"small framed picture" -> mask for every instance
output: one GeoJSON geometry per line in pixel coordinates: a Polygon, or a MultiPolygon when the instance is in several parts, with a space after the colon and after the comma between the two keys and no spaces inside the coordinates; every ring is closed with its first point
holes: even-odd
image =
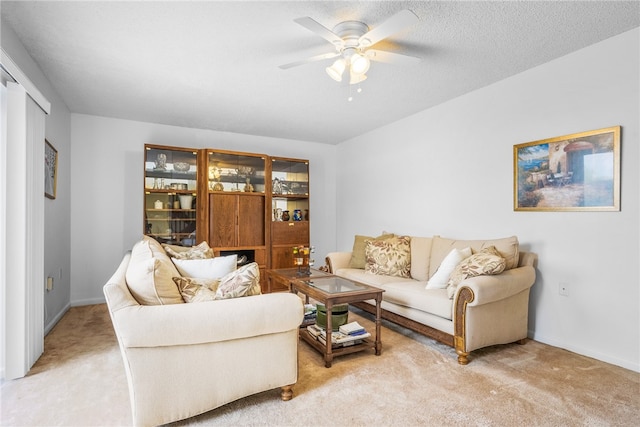
{"type": "Polygon", "coordinates": [[[606,128],[573,134],[515,145],[513,150],[514,160],[514,211],[620,211],[620,126],[606,128]]]}
{"type": "Polygon", "coordinates": [[[44,161],[45,173],[44,192],[46,197],[52,199],[56,199],[57,176],[58,154],[56,149],[45,138],[45,163],[44,161]]]}

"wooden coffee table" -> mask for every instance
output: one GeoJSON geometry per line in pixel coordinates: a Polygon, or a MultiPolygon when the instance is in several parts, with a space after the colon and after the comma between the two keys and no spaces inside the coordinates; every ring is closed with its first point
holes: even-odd
{"type": "MultiPolygon", "coordinates": [[[[331,367],[333,359],[336,356],[358,352],[373,348],[376,355],[380,355],[382,350],[381,335],[381,303],[384,290],[354,281],[325,273],[312,269],[312,275],[303,277],[289,275],[287,279],[292,293],[301,293],[305,295],[307,304],[311,298],[325,305],[327,312],[327,331],[332,331],[332,307],[339,304],[358,302],[374,299],[376,301],[375,334],[374,339],[366,338],[361,343],[345,347],[333,348],[329,336],[325,344],[321,343],[304,328],[300,329],[300,338],[307,342],[324,356],[325,364],[327,368],[331,367]],[[314,271],[321,273],[314,275],[314,271]]],[[[279,275],[278,270],[271,270],[270,274],[279,275]]]]}

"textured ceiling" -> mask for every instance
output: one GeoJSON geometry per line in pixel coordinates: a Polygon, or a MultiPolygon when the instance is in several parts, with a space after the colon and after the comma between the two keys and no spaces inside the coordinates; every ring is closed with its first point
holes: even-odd
{"type": "Polygon", "coordinates": [[[626,2],[530,2],[335,1],[257,2],[236,1],[182,2],[13,2],[1,1],[2,24],[12,28],[72,112],[181,126],[335,144],[631,29],[640,26],[639,1],[626,2]],[[333,50],[329,43],[292,20],[307,15],[330,29],[343,20],[361,20],[373,28],[401,9],[410,9],[420,18],[418,23],[378,44],[376,48],[423,58],[419,64],[406,67],[373,62],[366,81],[361,84],[362,91],[349,103],[350,85],[331,80],[323,70],[332,60],[317,62],[283,71],[277,66],[333,50]]]}

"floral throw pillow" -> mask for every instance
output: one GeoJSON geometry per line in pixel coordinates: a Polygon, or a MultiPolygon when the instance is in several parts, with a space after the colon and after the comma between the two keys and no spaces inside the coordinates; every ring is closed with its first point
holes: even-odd
{"type": "Polygon", "coordinates": [[[173,280],[176,284],[185,302],[189,303],[209,301],[215,300],[216,291],[219,285],[219,279],[206,279],[182,277],[174,277],[173,280]]]}
{"type": "Polygon", "coordinates": [[[260,271],[257,263],[253,262],[241,267],[223,277],[220,281],[216,294],[216,299],[224,299],[255,295],[261,294],[260,285],[260,271]]]}
{"type": "Polygon", "coordinates": [[[206,241],[204,241],[196,246],[190,247],[184,247],[175,245],[165,244],[162,245],[166,253],[171,257],[177,259],[184,259],[188,260],[197,259],[206,259],[214,257],[213,249],[210,248],[206,241]]]}
{"type": "Polygon", "coordinates": [[[366,240],[365,255],[366,260],[365,267],[365,271],[372,274],[392,276],[409,278],[411,265],[410,248],[410,236],[399,236],[383,240],[366,240]]]}
{"type": "Polygon", "coordinates": [[[449,277],[447,288],[447,292],[449,299],[453,299],[458,286],[461,282],[467,278],[482,275],[493,275],[502,273],[505,269],[506,265],[506,260],[500,254],[494,246],[488,246],[477,253],[472,255],[459,263],[449,277]]]}

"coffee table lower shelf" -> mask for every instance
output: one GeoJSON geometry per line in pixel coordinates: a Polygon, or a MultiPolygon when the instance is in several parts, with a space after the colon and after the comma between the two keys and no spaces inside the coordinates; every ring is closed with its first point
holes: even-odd
{"type": "Polygon", "coordinates": [[[321,354],[325,357],[325,365],[327,368],[331,367],[333,357],[364,351],[372,348],[377,356],[381,353],[376,350],[376,345],[375,341],[369,338],[363,339],[361,343],[347,346],[337,347],[332,347],[331,353],[327,353],[328,349],[326,345],[317,339],[304,328],[300,328],[299,337],[310,345],[321,354]]]}

